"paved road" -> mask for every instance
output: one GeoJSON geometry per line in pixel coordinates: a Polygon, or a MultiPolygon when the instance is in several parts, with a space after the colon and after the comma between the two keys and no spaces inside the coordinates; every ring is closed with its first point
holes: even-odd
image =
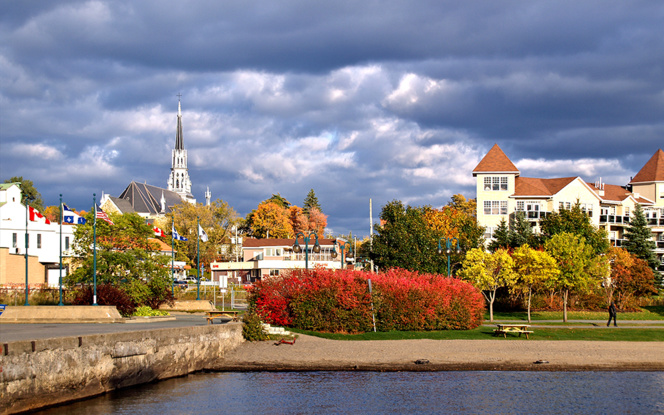
{"type": "Polygon", "coordinates": [[[0,343],[4,343],[16,341],[26,341],[39,339],[109,333],[146,330],[192,326],[202,326],[208,324],[204,314],[193,314],[185,313],[179,314],[171,313],[176,319],[169,321],[158,321],[147,323],[125,323],[103,324],[78,324],[74,323],[62,324],[0,324],[0,343]]]}

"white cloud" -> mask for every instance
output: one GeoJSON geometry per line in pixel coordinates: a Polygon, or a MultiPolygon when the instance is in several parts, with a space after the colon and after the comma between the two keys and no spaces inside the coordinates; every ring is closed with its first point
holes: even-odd
{"type": "Polygon", "coordinates": [[[11,150],[16,156],[20,156],[34,160],[36,159],[49,160],[58,160],[63,158],[63,154],[56,148],[46,144],[40,143],[38,144],[13,144],[11,150]]]}

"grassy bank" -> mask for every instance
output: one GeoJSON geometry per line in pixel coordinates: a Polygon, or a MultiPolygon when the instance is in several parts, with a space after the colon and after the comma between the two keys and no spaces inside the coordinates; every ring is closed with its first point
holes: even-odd
{"type": "MultiPolygon", "coordinates": [[[[618,320],[628,321],[649,320],[660,320],[664,321],[664,306],[645,306],[638,312],[618,312],[618,320]]],[[[568,311],[568,320],[608,320],[608,311],[595,312],[589,311],[568,311]]],[[[562,311],[535,311],[531,313],[531,320],[534,322],[538,320],[562,320],[563,316],[562,311]]],[[[527,321],[527,312],[521,311],[519,312],[494,312],[494,320],[527,321]]],[[[485,316],[485,321],[488,321],[489,317],[488,312],[485,316]]]]}
{"type": "Polygon", "coordinates": [[[421,332],[399,331],[356,334],[352,335],[346,334],[322,333],[292,329],[288,329],[294,332],[328,339],[353,341],[362,340],[393,340],[416,339],[447,340],[477,340],[498,339],[506,341],[567,340],[592,341],[664,341],[664,329],[644,329],[638,328],[622,329],[618,328],[604,329],[580,329],[563,327],[559,328],[535,328],[529,339],[508,334],[507,339],[493,336],[493,327],[480,327],[472,330],[456,330],[421,332]]]}

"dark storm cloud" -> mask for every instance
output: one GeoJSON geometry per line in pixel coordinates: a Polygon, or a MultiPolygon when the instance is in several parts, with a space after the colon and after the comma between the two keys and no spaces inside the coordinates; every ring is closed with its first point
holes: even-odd
{"type": "Polygon", "coordinates": [[[118,195],[132,179],[164,187],[170,166],[170,153],[174,142],[178,92],[182,94],[184,137],[195,196],[201,201],[206,187],[244,215],[275,192],[300,205],[311,187],[315,190],[334,232],[368,233],[368,198],[373,198],[375,220],[383,204],[396,198],[412,204],[444,205],[455,192],[475,196],[471,171],[493,143],[498,143],[525,175],[551,177],[580,175],[589,181],[601,176],[618,185],[628,181],[664,142],[664,8],[659,1],[529,1],[387,1],[179,2],[92,1],[6,2],[0,15],[0,56],[1,178],[20,174],[33,180],[49,205],[55,203],[61,191],[75,207],[86,208],[92,192],[118,195]]]}

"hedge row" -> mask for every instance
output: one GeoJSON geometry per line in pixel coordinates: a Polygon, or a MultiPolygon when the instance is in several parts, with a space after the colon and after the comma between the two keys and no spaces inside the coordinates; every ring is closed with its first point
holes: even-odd
{"type": "Polygon", "coordinates": [[[385,273],[373,274],[362,271],[342,270],[332,270],[318,268],[311,270],[295,270],[285,275],[260,281],[250,291],[249,301],[252,308],[267,323],[309,330],[348,333],[364,332],[373,330],[372,311],[372,299],[377,331],[399,330],[406,331],[457,329],[471,329],[481,325],[484,311],[484,300],[480,292],[468,283],[455,279],[449,279],[439,275],[423,274],[396,268],[385,273]],[[368,279],[372,281],[373,295],[369,294],[368,279]]]}

